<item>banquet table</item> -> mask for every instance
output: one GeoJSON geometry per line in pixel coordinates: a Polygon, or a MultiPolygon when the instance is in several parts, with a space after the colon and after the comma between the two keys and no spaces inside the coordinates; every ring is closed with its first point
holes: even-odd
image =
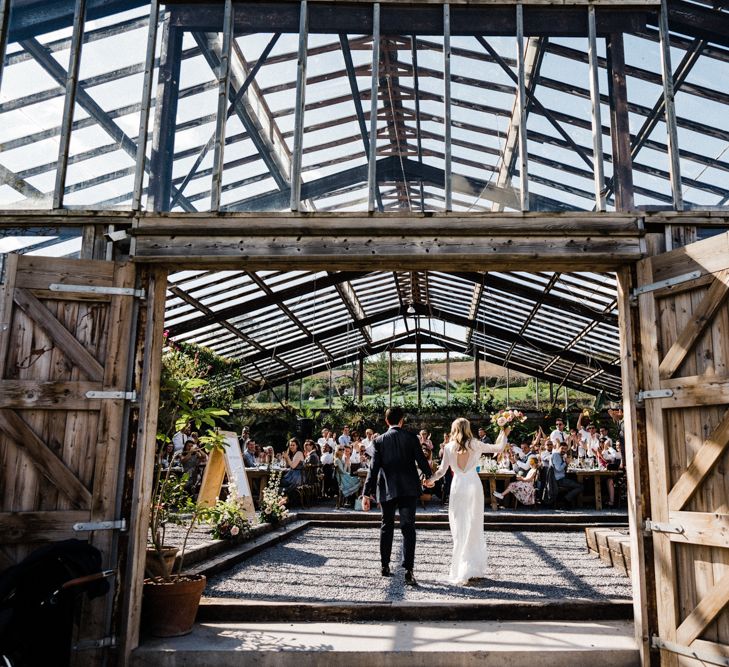
{"type": "Polygon", "coordinates": [[[567,471],[568,474],[575,476],[578,482],[582,483],[586,479],[592,479],[594,487],[595,507],[596,510],[602,510],[602,499],[601,480],[604,478],[615,478],[623,474],[623,470],[584,469],[583,469],[570,467],[567,471]]]}
{"type": "Polygon", "coordinates": [[[484,494],[486,494],[486,485],[488,481],[490,500],[491,506],[493,510],[498,510],[498,501],[494,494],[496,490],[496,480],[504,480],[504,484],[505,486],[515,479],[515,472],[508,470],[499,470],[495,472],[483,471],[479,471],[479,477],[484,488],[484,494]]]}
{"type": "Polygon", "coordinates": [[[256,505],[260,508],[263,498],[263,494],[268,482],[271,472],[282,471],[286,469],[275,467],[271,468],[267,467],[249,468],[245,469],[246,473],[256,505]],[[255,493],[256,489],[258,493],[255,493]]]}

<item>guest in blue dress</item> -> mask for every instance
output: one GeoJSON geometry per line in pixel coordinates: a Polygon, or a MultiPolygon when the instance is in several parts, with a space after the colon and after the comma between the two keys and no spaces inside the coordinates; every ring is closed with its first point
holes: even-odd
{"type": "Polygon", "coordinates": [[[301,451],[300,444],[297,438],[293,437],[289,442],[288,448],[283,454],[283,460],[289,469],[286,472],[282,477],[281,488],[285,492],[292,488],[298,487],[303,485],[304,455],[301,451]]]}
{"type": "Polygon", "coordinates": [[[359,490],[359,478],[351,475],[351,462],[350,458],[352,450],[350,445],[343,448],[339,446],[335,453],[334,463],[335,469],[335,476],[342,495],[345,499],[356,494],[359,490]]]}

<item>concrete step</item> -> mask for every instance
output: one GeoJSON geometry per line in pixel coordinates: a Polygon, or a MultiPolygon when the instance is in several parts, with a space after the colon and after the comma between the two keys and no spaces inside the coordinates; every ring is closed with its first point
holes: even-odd
{"type": "MultiPolygon", "coordinates": [[[[507,510],[484,512],[484,521],[490,523],[502,523],[511,524],[549,522],[555,524],[561,523],[584,524],[627,524],[628,519],[626,511],[570,511],[520,510],[507,510]]],[[[360,511],[346,510],[336,510],[329,508],[323,510],[313,509],[302,509],[295,512],[298,520],[338,522],[340,521],[363,522],[379,521],[380,514],[378,510],[373,510],[368,513],[360,511]]],[[[448,523],[448,513],[447,508],[435,510],[429,509],[425,510],[419,509],[416,514],[416,524],[437,522],[448,523]]]]}
{"type": "Polygon", "coordinates": [[[494,600],[454,600],[446,602],[369,602],[365,603],[349,602],[284,602],[242,599],[205,597],[201,602],[196,619],[199,623],[260,622],[361,622],[384,621],[506,621],[529,620],[549,621],[610,620],[630,620],[634,617],[632,600],[546,599],[535,601],[494,600]]]}
{"type": "Polygon", "coordinates": [[[258,667],[300,667],[305,664],[323,667],[509,667],[532,667],[537,664],[565,667],[638,667],[639,659],[633,636],[633,624],[625,621],[556,622],[552,621],[457,621],[459,622],[300,623],[247,623],[197,624],[190,635],[178,638],[145,640],[133,653],[130,664],[134,667],[235,667],[254,664],[258,667]]]}

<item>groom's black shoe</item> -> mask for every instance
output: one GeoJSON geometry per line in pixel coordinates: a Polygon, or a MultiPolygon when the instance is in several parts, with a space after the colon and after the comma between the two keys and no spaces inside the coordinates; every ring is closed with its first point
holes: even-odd
{"type": "Polygon", "coordinates": [[[381,570],[381,575],[384,577],[388,577],[392,576],[391,573],[389,565],[382,565],[381,570]]]}
{"type": "Polygon", "coordinates": [[[415,578],[412,570],[406,570],[405,575],[405,584],[411,586],[418,586],[418,584],[415,578]]]}

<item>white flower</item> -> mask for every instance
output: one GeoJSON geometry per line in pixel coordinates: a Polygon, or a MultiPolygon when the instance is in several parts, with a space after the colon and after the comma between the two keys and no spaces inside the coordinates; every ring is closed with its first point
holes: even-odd
{"type": "Polygon", "coordinates": [[[499,426],[503,426],[507,423],[507,419],[505,417],[501,416],[497,418],[497,425],[499,426]]]}
{"type": "Polygon", "coordinates": [[[231,529],[231,535],[234,536],[238,535],[240,531],[239,527],[236,525],[234,525],[231,529]]]}

